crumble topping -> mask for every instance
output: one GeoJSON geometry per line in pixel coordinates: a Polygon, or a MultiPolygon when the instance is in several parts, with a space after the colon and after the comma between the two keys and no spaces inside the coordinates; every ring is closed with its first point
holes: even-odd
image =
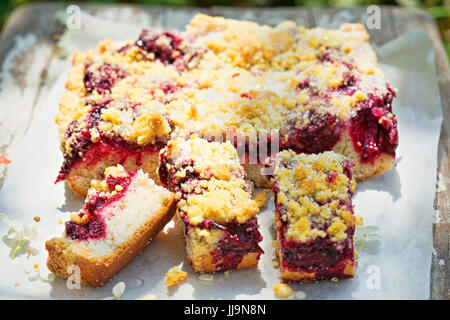
{"type": "Polygon", "coordinates": [[[253,199],[254,200],[255,200],[257,204],[260,209],[263,209],[267,207],[268,193],[268,189],[264,189],[254,194],[253,199]]]}
{"type": "Polygon", "coordinates": [[[259,208],[256,202],[251,198],[251,194],[246,190],[247,186],[245,180],[241,179],[223,180],[218,180],[214,178],[210,180],[196,180],[183,184],[182,190],[190,194],[179,202],[179,209],[187,213],[191,224],[197,225],[205,219],[213,220],[219,223],[224,223],[235,219],[239,223],[243,223],[259,212],[259,208]]]}
{"type": "Polygon", "coordinates": [[[216,142],[208,142],[207,140],[199,138],[195,133],[187,140],[182,139],[172,140],[167,144],[165,156],[170,159],[177,172],[176,177],[183,178],[189,173],[195,173],[204,179],[208,179],[212,177],[222,180],[227,180],[231,179],[232,175],[241,174],[243,169],[239,162],[237,151],[228,141],[224,143],[216,142]]]}
{"type": "Polygon", "coordinates": [[[169,141],[166,147],[161,153],[162,158],[160,172],[162,167],[172,178],[166,177],[160,181],[166,183],[164,179],[175,179],[175,182],[167,182],[170,186],[181,192],[182,197],[178,204],[179,211],[184,212],[192,225],[198,225],[205,220],[212,220],[223,224],[235,219],[239,223],[244,223],[259,211],[258,203],[252,199],[251,187],[245,179],[245,172],[239,161],[237,150],[228,142],[209,142],[205,139],[199,138],[197,134],[193,134],[186,140],[181,138],[169,141]]]}
{"type": "Polygon", "coordinates": [[[347,229],[355,225],[355,219],[350,199],[355,182],[349,176],[346,168],[349,164],[346,158],[333,152],[327,152],[317,155],[296,154],[295,152],[286,150],[279,153],[276,158],[275,181],[276,187],[279,191],[276,200],[278,204],[282,206],[281,220],[287,224],[286,239],[304,242],[318,238],[324,238],[329,235],[333,241],[344,241],[347,237],[347,229]]]}

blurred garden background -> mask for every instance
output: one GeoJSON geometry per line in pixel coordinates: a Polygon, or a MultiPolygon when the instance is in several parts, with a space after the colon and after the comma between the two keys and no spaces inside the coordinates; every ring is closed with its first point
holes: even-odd
{"type": "MultiPolygon", "coordinates": [[[[249,7],[265,7],[288,6],[317,7],[341,7],[366,6],[371,4],[384,5],[390,5],[408,8],[422,8],[428,11],[437,21],[447,55],[450,56],[450,0],[377,0],[373,1],[365,0],[339,0],[335,1],[327,0],[233,0],[127,0],[123,1],[117,0],[107,0],[85,1],[75,1],[78,2],[113,3],[128,3],[163,6],[188,6],[207,7],[215,5],[224,6],[249,7]]],[[[0,3],[0,30],[9,15],[16,7],[27,4],[40,1],[32,0],[2,0],[0,3]]]]}

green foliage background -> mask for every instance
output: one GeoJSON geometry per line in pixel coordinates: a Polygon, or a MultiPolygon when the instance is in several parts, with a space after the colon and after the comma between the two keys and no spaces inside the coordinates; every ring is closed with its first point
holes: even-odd
{"type": "MultiPolygon", "coordinates": [[[[365,0],[337,0],[333,1],[329,0],[240,0],[242,1],[234,0],[133,0],[124,1],[116,0],[107,0],[85,1],[76,1],[79,2],[116,3],[131,3],[153,5],[195,6],[204,7],[215,5],[248,7],[252,6],[257,7],[267,6],[271,7],[278,6],[329,7],[334,6],[338,7],[365,6],[370,4],[387,5],[394,5],[403,7],[418,8],[425,8],[437,21],[448,57],[450,54],[450,0],[377,0],[373,1],[365,0]]],[[[8,0],[6,1],[0,1],[0,30],[5,22],[9,14],[18,6],[34,2],[40,2],[35,0],[8,0]]]]}

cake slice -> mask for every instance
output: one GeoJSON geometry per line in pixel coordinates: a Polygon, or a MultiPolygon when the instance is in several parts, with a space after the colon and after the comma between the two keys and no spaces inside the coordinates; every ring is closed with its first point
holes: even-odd
{"type": "Polygon", "coordinates": [[[131,173],[127,172],[121,165],[106,168],[103,181],[97,180],[92,181],[85,203],[81,211],[72,213],[70,221],[65,222],[65,231],[62,237],[52,239],[46,242],[46,248],[49,254],[47,264],[50,271],[63,278],[70,277],[71,266],[76,266],[80,269],[81,283],[94,287],[102,286],[130,262],[157,234],[173,217],[176,207],[173,193],[157,185],[141,170],[137,170],[131,173]]]}
{"type": "Polygon", "coordinates": [[[275,170],[272,182],[276,205],[275,222],[277,230],[278,255],[280,260],[281,278],[285,281],[292,281],[330,279],[340,279],[353,277],[356,265],[354,257],[353,237],[355,225],[355,220],[351,198],[355,187],[355,182],[352,178],[352,162],[346,158],[333,152],[327,152],[312,155],[298,154],[288,149],[277,154],[275,158],[275,170]]]}
{"type": "Polygon", "coordinates": [[[176,193],[176,197],[179,201],[177,206],[179,219],[184,229],[188,259],[196,272],[217,272],[235,270],[257,266],[260,256],[263,252],[258,243],[263,239],[259,232],[256,214],[260,211],[257,202],[252,199],[252,187],[245,179],[245,171],[239,163],[236,150],[230,143],[210,142],[200,138],[196,135],[192,135],[188,140],[180,139],[169,141],[167,147],[161,151],[159,173],[161,182],[176,193]]]}

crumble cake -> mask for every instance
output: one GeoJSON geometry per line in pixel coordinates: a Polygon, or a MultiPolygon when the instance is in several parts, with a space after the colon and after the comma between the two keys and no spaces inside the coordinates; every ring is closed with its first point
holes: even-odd
{"type": "Polygon", "coordinates": [[[103,181],[93,180],[82,211],[71,213],[71,220],[65,223],[65,231],[62,237],[52,239],[46,242],[46,248],[49,254],[47,264],[50,271],[63,278],[70,276],[70,266],[74,265],[80,268],[81,283],[94,287],[100,287],[113,277],[135,257],[157,234],[171,219],[175,213],[176,205],[173,193],[162,187],[157,185],[140,169],[129,174],[121,165],[106,168],[103,181]]]}
{"type": "Polygon", "coordinates": [[[269,186],[268,178],[260,172],[266,157],[281,150],[291,149],[298,153],[318,153],[331,150],[349,157],[355,164],[353,171],[355,179],[365,179],[383,173],[391,168],[398,142],[397,119],[393,114],[391,103],[397,92],[386,81],[382,72],[377,66],[376,56],[369,43],[369,37],[362,24],[344,24],[337,30],[318,28],[307,29],[288,21],[273,27],[246,21],[240,21],[197,14],[183,32],[144,30],[137,40],[120,43],[104,40],[93,50],[75,53],[57,117],[64,160],[57,181],[66,180],[76,193],[85,195],[91,179],[100,179],[105,167],[119,163],[131,171],[141,168],[157,181],[158,152],[170,140],[196,133],[209,140],[227,139],[237,144],[240,136],[246,153],[256,152],[260,156],[245,155],[241,157],[249,179],[258,187],[269,186]],[[264,133],[274,129],[278,134],[264,140],[264,133]]]}
{"type": "Polygon", "coordinates": [[[175,197],[180,200],[177,205],[179,219],[184,229],[188,259],[196,272],[218,272],[243,269],[257,266],[260,256],[263,252],[258,243],[263,239],[259,232],[256,214],[260,211],[257,202],[252,199],[252,188],[249,182],[245,180],[245,171],[239,163],[236,149],[228,142],[209,142],[194,134],[186,140],[181,138],[169,141],[166,147],[160,152],[161,162],[159,169],[160,181],[176,194],[175,197]]]}
{"type": "Polygon", "coordinates": [[[281,278],[285,281],[293,281],[327,279],[340,279],[353,277],[356,264],[354,257],[353,237],[355,226],[355,218],[351,199],[355,186],[355,181],[352,177],[352,162],[343,156],[330,151],[319,154],[298,154],[290,150],[285,150],[275,156],[275,171],[272,179],[276,210],[274,219],[277,230],[277,253],[280,260],[281,278]]]}

